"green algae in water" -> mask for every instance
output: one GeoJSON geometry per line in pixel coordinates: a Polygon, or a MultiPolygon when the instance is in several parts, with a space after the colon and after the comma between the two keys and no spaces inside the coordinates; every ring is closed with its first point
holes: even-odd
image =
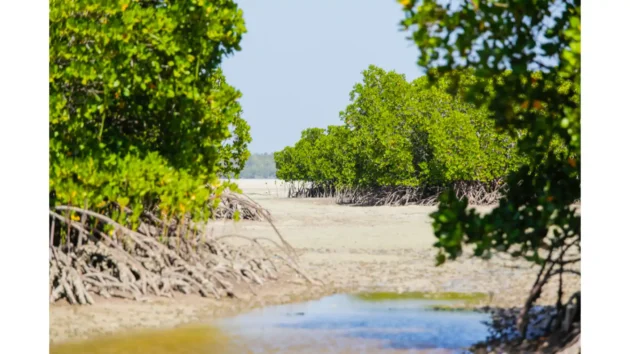
{"type": "Polygon", "coordinates": [[[114,335],[78,342],[72,342],[50,345],[50,354],[74,354],[78,353],[87,354],[142,354],[146,353],[157,354],[194,354],[223,353],[226,346],[229,342],[228,337],[218,330],[210,327],[200,326],[196,327],[184,327],[168,330],[147,331],[138,333],[131,333],[124,335],[114,335]]]}
{"type": "Polygon", "coordinates": [[[450,301],[463,301],[469,303],[476,302],[480,302],[488,299],[488,295],[481,293],[469,293],[447,292],[407,292],[403,293],[385,292],[372,292],[368,293],[360,293],[353,296],[364,301],[380,301],[403,300],[427,300],[450,301]]]}

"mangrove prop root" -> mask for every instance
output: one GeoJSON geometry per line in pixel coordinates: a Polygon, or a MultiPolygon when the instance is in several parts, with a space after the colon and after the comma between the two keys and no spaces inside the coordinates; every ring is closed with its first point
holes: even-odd
{"type": "Polygon", "coordinates": [[[237,211],[239,212],[241,219],[260,221],[270,220],[272,215],[264,208],[247,196],[242,194],[235,193],[227,191],[224,191],[221,196],[219,206],[213,209],[213,217],[220,219],[234,219],[237,211]]]}
{"type": "MultiPolygon", "coordinates": [[[[412,205],[437,205],[439,195],[446,190],[446,187],[436,186],[408,187],[376,187],[372,188],[362,187],[337,187],[332,185],[320,184],[309,182],[289,182],[288,198],[334,198],[337,204],[348,204],[366,206],[373,206],[386,205],[391,206],[412,205]]],[[[451,186],[459,199],[466,197],[471,205],[488,205],[496,203],[501,199],[505,191],[505,186],[499,179],[488,183],[474,182],[455,182],[451,186]]]]}
{"type": "MultiPolygon", "coordinates": [[[[51,240],[49,256],[49,290],[50,302],[65,300],[72,304],[90,305],[95,302],[93,295],[141,300],[149,296],[173,297],[175,293],[195,293],[205,297],[238,297],[236,284],[243,284],[254,294],[254,287],[280,277],[281,272],[295,272],[311,283],[315,282],[298,264],[295,252],[279,233],[280,242],[261,237],[253,238],[236,235],[225,237],[214,237],[210,235],[200,235],[192,231],[184,233],[177,229],[165,228],[167,235],[162,234],[162,221],[146,219],[136,232],[99,213],[71,206],[58,206],[49,211],[51,222],[51,240]],[[246,245],[238,247],[228,241],[235,238],[247,240],[246,245]],[[82,216],[79,222],[67,216],[71,212],[82,216]],[[114,228],[108,234],[102,228],[104,224],[114,228]],[[102,229],[90,228],[97,219],[102,229]],[[263,246],[261,241],[267,241],[268,247],[263,246]]],[[[257,209],[253,200],[250,208],[246,198],[240,198],[241,212],[257,212],[259,217],[272,223],[270,215],[257,209]]]]}
{"type": "Polygon", "coordinates": [[[542,352],[546,353],[559,352],[561,348],[573,345],[574,340],[580,336],[580,324],[581,320],[580,311],[580,291],[573,294],[566,303],[562,302],[564,280],[559,280],[569,276],[581,276],[580,270],[570,268],[579,266],[580,257],[575,254],[579,249],[580,236],[572,234],[556,237],[550,247],[523,307],[519,308],[485,308],[491,315],[492,320],[488,324],[490,332],[488,338],[484,341],[474,345],[470,350],[475,353],[502,352],[520,352],[535,353],[542,352]],[[544,287],[550,283],[550,279],[559,276],[556,306],[535,306],[536,301],[541,295],[544,287]]]}

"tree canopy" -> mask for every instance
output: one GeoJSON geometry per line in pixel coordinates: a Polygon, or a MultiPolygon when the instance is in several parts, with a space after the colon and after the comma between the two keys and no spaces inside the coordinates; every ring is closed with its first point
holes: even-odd
{"type": "MultiPolygon", "coordinates": [[[[497,128],[517,138],[519,151],[527,156],[529,162],[510,174],[507,181],[508,193],[497,208],[483,216],[468,207],[467,199],[460,201],[453,192],[442,195],[439,210],[433,215],[439,253],[438,264],[460,255],[465,244],[474,246],[476,256],[490,257],[494,251],[510,252],[513,256],[520,256],[543,266],[526,305],[523,315],[539,295],[543,285],[554,274],[562,274],[565,266],[580,259],[565,260],[567,252],[574,247],[580,249],[580,215],[571,204],[580,199],[580,124],[581,34],[580,15],[581,4],[580,0],[558,1],[545,0],[536,2],[479,0],[456,2],[402,0],[405,16],[402,25],[412,32],[412,37],[420,50],[419,65],[426,70],[431,81],[436,84],[443,75],[456,69],[469,68],[480,81],[472,85],[462,85],[462,80],[453,80],[449,90],[462,92],[468,101],[479,107],[486,107],[497,128]]],[[[524,315],[520,321],[521,331],[525,331],[526,323],[524,315]]]]}
{"type": "MultiPolygon", "coordinates": [[[[403,75],[371,65],[363,74],[363,81],[355,86],[350,94],[351,102],[340,115],[345,125],[306,129],[295,146],[286,148],[275,155],[279,178],[296,181],[307,181],[325,185],[370,188],[403,186],[408,187],[433,186],[445,186],[460,181],[488,183],[497,180],[520,167],[524,160],[515,147],[515,140],[507,135],[496,132],[485,108],[477,108],[460,97],[446,92],[451,78],[445,77],[438,86],[430,86],[427,78],[422,77],[410,82],[403,75]]],[[[474,83],[475,78],[468,73],[461,73],[474,83]]]]}
{"type": "Polygon", "coordinates": [[[249,155],[247,145],[251,140],[247,123],[241,117],[240,92],[227,83],[220,69],[221,58],[240,49],[239,44],[245,28],[241,11],[232,0],[208,1],[203,0],[110,2],[82,0],[68,2],[53,0],[50,4],[49,68],[50,94],[50,180],[51,204],[64,204],[100,210],[114,203],[133,209],[135,217],[144,209],[157,209],[167,218],[193,211],[193,217],[208,216],[209,197],[220,193],[217,174],[237,176],[249,155]]]}

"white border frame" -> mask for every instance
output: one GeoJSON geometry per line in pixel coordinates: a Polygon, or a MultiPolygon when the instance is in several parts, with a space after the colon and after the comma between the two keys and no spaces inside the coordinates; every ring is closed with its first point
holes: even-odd
{"type": "Polygon", "coordinates": [[[630,53],[627,44],[630,2],[625,1],[599,0],[595,1],[583,1],[582,22],[582,60],[583,64],[582,87],[582,231],[583,235],[582,276],[582,321],[583,334],[581,340],[585,353],[619,353],[628,351],[628,296],[625,291],[628,287],[626,270],[630,269],[630,229],[624,222],[628,218],[630,195],[625,183],[628,177],[628,153],[630,149],[630,114],[627,105],[630,101],[628,85],[630,81],[629,65],[630,53]]]}
{"type": "Polygon", "coordinates": [[[2,3],[0,14],[0,34],[2,46],[0,62],[1,91],[0,96],[0,150],[2,165],[0,184],[3,199],[0,205],[2,243],[0,249],[0,279],[2,286],[0,293],[0,321],[2,330],[0,351],[7,353],[47,353],[49,345],[48,281],[47,240],[49,231],[47,211],[48,205],[48,86],[48,2],[8,1],[2,3]]]}
{"type": "MultiPolygon", "coordinates": [[[[2,91],[0,95],[0,150],[3,168],[0,174],[0,184],[4,198],[0,212],[2,223],[2,243],[0,261],[0,278],[3,284],[0,299],[3,338],[0,348],[7,353],[44,353],[48,345],[48,298],[46,288],[48,274],[46,265],[48,225],[47,221],[48,127],[46,123],[48,112],[47,60],[48,10],[44,2],[10,1],[4,3],[0,12],[0,34],[3,46],[0,58],[0,76],[2,80],[2,91]]],[[[583,2],[583,81],[582,85],[583,125],[583,181],[582,206],[584,242],[583,293],[583,346],[587,353],[613,353],[625,351],[628,317],[626,272],[630,249],[629,229],[622,221],[629,219],[627,206],[630,196],[625,184],[629,171],[627,154],[630,150],[629,94],[630,75],[628,62],[630,58],[627,43],[630,2],[623,1],[600,0],[583,2]]]]}

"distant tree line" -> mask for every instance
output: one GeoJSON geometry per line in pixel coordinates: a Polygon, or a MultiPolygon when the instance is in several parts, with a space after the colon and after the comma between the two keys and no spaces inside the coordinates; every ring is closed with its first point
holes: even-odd
{"type": "Polygon", "coordinates": [[[250,156],[250,158],[246,161],[244,169],[240,172],[240,178],[251,178],[255,179],[276,178],[276,166],[273,154],[267,153],[255,153],[250,156]]]}

